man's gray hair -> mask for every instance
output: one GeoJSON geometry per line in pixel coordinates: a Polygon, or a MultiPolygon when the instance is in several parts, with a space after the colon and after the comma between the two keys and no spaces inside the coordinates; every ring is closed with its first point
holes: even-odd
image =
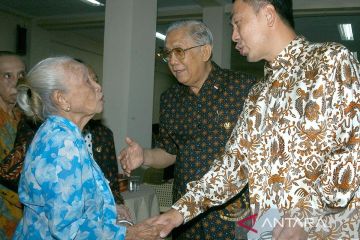
{"type": "Polygon", "coordinates": [[[195,43],[199,45],[208,44],[212,47],[213,45],[213,36],[210,30],[203,22],[195,20],[185,20],[183,21],[178,21],[171,24],[167,30],[166,34],[167,36],[169,32],[182,28],[186,28],[188,31],[189,36],[193,39],[195,43]]]}
{"type": "Polygon", "coordinates": [[[20,108],[24,111],[26,115],[43,120],[49,116],[58,112],[58,108],[53,100],[52,95],[55,90],[58,90],[66,92],[67,89],[64,81],[67,76],[69,71],[71,72],[73,64],[79,65],[83,65],[72,58],[67,56],[60,57],[55,57],[44,59],[34,66],[29,72],[26,77],[26,83],[18,85],[18,92],[17,101],[20,108]]]}

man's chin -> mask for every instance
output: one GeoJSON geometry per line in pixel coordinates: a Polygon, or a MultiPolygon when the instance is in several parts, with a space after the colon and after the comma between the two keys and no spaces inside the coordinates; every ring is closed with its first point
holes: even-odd
{"type": "Polygon", "coordinates": [[[246,58],[248,62],[255,62],[260,61],[253,58],[253,57],[249,55],[249,53],[244,52],[246,51],[241,50],[240,52],[239,50],[240,55],[244,57],[246,57],[246,58]]]}
{"type": "Polygon", "coordinates": [[[247,55],[246,57],[247,61],[252,63],[253,62],[258,62],[261,60],[256,58],[249,56],[251,55],[247,55]]]}
{"type": "Polygon", "coordinates": [[[182,78],[177,78],[177,81],[182,84],[184,85],[188,85],[186,84],[188,81],[188,79],[182,78]]]}

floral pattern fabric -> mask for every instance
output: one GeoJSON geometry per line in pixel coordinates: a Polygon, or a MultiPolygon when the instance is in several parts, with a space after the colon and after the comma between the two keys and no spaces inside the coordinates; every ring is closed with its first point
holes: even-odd
{"type": "MultiPolygon", "coordinates": [[[[109,184],[117,204],[123,204],[124,202],[120,191],[118,179],[118,166],[117,164],[115,146],[112,131],[101,123],[101,121],[91,119],[85,126],[83,130],[83,136],[87,135],[91,135],[91,143],[92,147],[88,148],[89,152],[93,152],[93,157],[103,172],[105,176],[110,182],[109,184]]],[[[14,146],[11,152],[3,161],[0,165],[0,183],[11,190],[17,192],[21,172],[26,152],[36,132],[40,125],[39,123],[34,123],[33,120],[23,116],[18,125],[14,146]]]]}
{"type": "Polygon", "coordinates": [[[101,120],[90,120],[84,128],[83,132],[83,136],[87,133],[91,135],[93,157],[101,169],[105,176],[110,182],[109,184],[113,194],[116,204],[124,204],[124,201],[120,191],[120,187],[118,179],[118,175],[119,173],[116,155],[115,145],[114,141],[113,132],[107,127],[102,124],[101,120]]]}
{"type": "Polygon", "coordinates": [[[188,191],[173,207],[181,212],[186,222],[212,206],[222,204],[235,195],[249,182],[251,208],[254,213],[271,208],[276,208],[283,212],[291,209],[290,215],[298,218],[300,222],[306,218],[312,218],[303,228],[310,233],[309,238],[326,239],[359,239],[360,176],[360,64],[344,46],[334,43],[311,44],[302,37],[297,37],[270,63],[265,64],[265,79],[253,88],[244,106],[244,110],[226,146],[225,153],[200,180],[189,184],[188,191]],[[340,224],[334,223],[338,216],[347,215],[340,224]],[[326,229],[315,223],[320,220],[326,223],[326,229]]]}
{"type": "Polygon", "coordinates": [[[84,140],[78,127],[68,120],[58,116],[50,116],[40,128],[34,138],[27,153],[19,186],[19,197],[24,206],[24,215],[17,228],[14,239],[124,239],[126,228],[116,225],[116,212],[114,199],[107,181],[99,167],[87,150],[84,140]]]}
{"type": "MultiPolygon", "coordinates": [[[[33,139],[36,132],[40,125],[32,120],[22,115],[21,119],[18,124],[14,146],[8,156],[4,159],[0,165],[0,182],[2,189],[0,193],[3,200],[0,199],[1,210],[0,219],[0,239],[11,239],[16,227],[22,216],[22,206],[18,198],[18,185],[25,158],[26,152],[33,139]],[[6,221],[3,219],[9,219],[6,221]]],[[[92,136],[93,157],[103,172],[105,176],[110,182],[109,184],[117,204],[123,204],[123,199],[120,192],[119,183],[117,180],[118,170],[113,135],[112,131],[103,125],[102,125],[100,120],[90,120],[86,125],[83,130],[86,134],[91,134],[92,136]]]]}

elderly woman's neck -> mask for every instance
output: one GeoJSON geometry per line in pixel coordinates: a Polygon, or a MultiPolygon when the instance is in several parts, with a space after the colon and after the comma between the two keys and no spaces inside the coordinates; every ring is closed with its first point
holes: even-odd
{"type": "Polygon", "coordinates": [[[74,114],[64,113],[66,114],[62,114],[62,116],[68,119],[78,126],[80,130],[81,131],[82,131],[86,124],[92,119],[93,115],[81,116],[79,116],[74,114]]]}

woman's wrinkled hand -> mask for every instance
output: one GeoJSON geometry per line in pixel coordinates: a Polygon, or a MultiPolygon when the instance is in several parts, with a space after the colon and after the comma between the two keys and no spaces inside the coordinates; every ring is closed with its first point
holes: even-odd
{"type": "Polygon", "coordinates": [[[131,222],[134,222],[134,220],[129,209],[130,208],[128,208],[123,204],[118,204],[116,205],[117,217],[119,219],[124,219],[131,222]]]}
{"type": "Polygon", "coordinates": [[[157,226],[157,227],[160,231],[160,237],[164,238],[170,234],[173,229],[179,226],[183,223],[184,219],[180,212],[174,209],[171,209],[166,212],[158,216],[145,220],[144,222],[150,225],[152,225],[157,226]]]}
{"type": "Polygon", "coordinates": [[[153,226],[145,223],[139,223],[135,225],[127,227],[126,238],[126,240],[160,240],[160,231],[162,227],[163,226],[157,225],[153,226]]]}

